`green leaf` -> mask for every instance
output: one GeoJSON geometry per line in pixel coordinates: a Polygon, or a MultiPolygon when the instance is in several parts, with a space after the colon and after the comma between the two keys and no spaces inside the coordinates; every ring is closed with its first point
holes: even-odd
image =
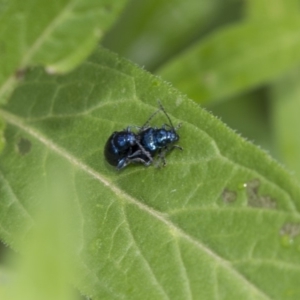
{"type": "Polygon", "coordinates": [[[265,21],[272,18],[279,18],[289,16],[298,16],[299,12],[299,4],[298,0],[271,0],[273,1],[267,0],[246,0],[247,6],[246,12],[249,18],[253,20],[265,21]]]}
{"type": "Polygon", "coordinates": [[[197,39],[205,34],[210,30],[233,19],[236,19],[240,12],[243,1],[236,0],[156,0],[134,0],[130,2],[117,22],[103,39],[103,45],[108,48],[151,70],[156,69],[159,65],[187,47],[197,39]],[[176,24],[176,30],[174,30],[174,24],[176,24]]]}
{"type": "Polygon", "coordinates": [[[26,238],[21,244],[18,250],[22,253],[22,255],[12,254],[6,255],[2,275],[0,270],[0,298],[3,300],[54,300],[52,299],[62,300],[75,299],[70,287],[69,278],[72,270],[68,258],[70,252],[68,246],[74,243],[70,242],[70,237],[65,233],[70,232],[67,223],[69,212],[66,208],[67,202],[61,191],[67,189],[63,185],[64,181],[63,176],[52,177],[52,182],[55,182],[53,190],[48,189],[48,193],[41,194],[36,196],[41,198],[42,206],[33,214],[36,222],[29,231],[26,238]]]}
{"type": "MultiPolygon", "coordinates": [[[[32,214],[39,202],[34,196],[35,190],[49,190],[49,178],[63,176],[63,186],[68,187],[67,206],[73,215],[73,232],[79,239],[74,250],[76,257],[73,283],[85,294],[95,299],[217,299],[299,299],[300,248],[300,189],[294,179],[264,152],[242,139],[217,119],[159,79],[101,48],[76,70],[65,76],[50,76],[37,69],[31,70],[24,81],[14,93],[10,102],[0,112],[7,123],[6,136],[7,144],[0,158],[0,234],[3,240],[17,249],[33,223],[32,214]],[[118,172],[104,160],[103,151],[106,141],[113,131],[132,125],[141,126],[156,109],[159,98],[162,102],[174,123],[183,122],[179,132],[183,151],[175,151],[167,156],[167,166],[162,169],[135,165],[118,172]]],[[[155,127],[167,122],[161,113],[150,122],[155,127]]]]}
{"type": "Polygon", "coordinates": [[[272,86],[272,93],[273,97],[272,106],[272,124],[274,132],[273,136],[282,161],[288,166],[290,170],[294,171],[299,181],[300,181],[300,139],[298,130],[299,126],[300,92],[299,84],[300,78],[300,71],[297,70],[276,81],[272,86]]]}
{"type": "Polygon", "coordinates": [[[274,154],[273,136],[271,134],[271,128],[267,111],[266,93],[263,91],[256,91],[251,93],[230,99],[230,101],[225,101],[221,102],[216,105],[208,106],[209,111],[214,115],[220,118],[223,122],[246,138],[253,142],[254,144],[258,145],[274,154]]]}
{"type": "Polygon", "coordinates": [[[2,118],[0,116],[0,154],[5,144],[4,133],[5,124],[2,118]]]}
{"type": "Polygon", "coordinates": [[[85,59],[92,51],[97,44],[99,39],[111,24],[124,4],[125,0],[112,1],[104,0],[35,0],[31,1],[15,0],[6,1],[2,0],[0,4],[0,63],[1,67],[0,80],[0,99],[6,95],[12,89],[12,85],[19,76],[20,70],[23,70],[32,65],[43,65],[50,73],[62,72],[66,72],[72,69],[85,59]]]}
{"type": "Polygon", "coordinates": [[[223,99],[227,97],[235,95],[270,81],[280,74],[300,63],[300,40],[299,36],[300,26],[300,20],[297,15],[297,18],[282,19],[278,21],[263,23],[259,22],[247,23],[242,23],[219,31],[200,42],[181,55],[171,61],[159,70],[158,74],[173,84],[179,89],[198,102],[205,103],[223,99]]]}

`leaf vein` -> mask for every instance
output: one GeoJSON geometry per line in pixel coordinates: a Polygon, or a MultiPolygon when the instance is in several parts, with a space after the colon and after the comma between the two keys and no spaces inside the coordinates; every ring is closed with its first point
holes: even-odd
{"type": "Polygon", "coordinates": [[[13,190],[12,186],[10,185],[8,179],[7,181],[3,173],[3,172],[0,171],[0,179],[6,186],[8,190],[8,191],[11,195],[14,200],[6,207],[8,208],[15,203],[20,206],[21,209],[26,216],[30,218],[31,223],[34,223],[34,219],[32,217],[22,204],[18,197],[13,190]]]}
{"type": "Polygon", "coordinates": [[[156,276],[149,262],[146,258],[138,245],[137,241],[135,239],[133,234],[132,233],[129,222],[128,223],[127,217],[125,211],[124,212],[124,218],[128,228],[128,231],[130,235],[132,240],[136,247],[141,258],[143,259],[145,267],[149,272],[152,276],[153,280],[156,284],[155,285],[159,287],[159,289],[166,299],[170,299],[163,287],[162,285],[156,276]]]}
{"type": "Polygon", "coordinates": [[[190,279],[183,259],[182,256],[180,247],[178,243],[178,242],[177,238],[175,242],[176,244],[176,245],[179,263],[181,267],[180,268],[181,272],[183,275],[183,284],[185,288],[186,291],[185,296],[186,294],[186,299],[193,299],[193,295],[191,285],[190,279]],[[184,280],[185,279],[187,280],[184,280]]]}

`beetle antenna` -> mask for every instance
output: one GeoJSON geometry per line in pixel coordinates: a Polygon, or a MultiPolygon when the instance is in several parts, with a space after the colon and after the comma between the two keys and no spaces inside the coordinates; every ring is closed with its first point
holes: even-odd
{"type": "Polygon", "coordinates": [[[165,110],[161,102],[160,101],[159,99],[158,101],[158,105],[159,103],[160,111],[161,109],[166,116],[169,121],[169,123],[170,123],[172,128],[175,130],[176,130],[169,116],[165,110]]]}
{"type": "Polygon", "coordinates": [[[155,111],[148,119],[145,123],[140,129],[141,132],[147,125],[148,127],[149,122],[153,119],[153,117],[161,110],[159,109],[155,111]]]}

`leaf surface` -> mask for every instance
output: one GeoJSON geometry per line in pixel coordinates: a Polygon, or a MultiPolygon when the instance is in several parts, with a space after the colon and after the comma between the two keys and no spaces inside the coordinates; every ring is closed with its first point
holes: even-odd
{"type": "Polygon", "coordinates": [[[104,46],[135,62],[149,70],[153,70],[170,59],[173,56],[187,48],[198,39],[206,34],[213,29],[234,19],[241,15],[241,7],[243,1],[239,0],[158,0],[134,0],[129,2],[123,13],[102,41],[104,46]]]}
{"type": "Polygon", "coordinates": [[[158,70],[158,74],[171,83],[190,97],[202,103],[225,99],[227,97],[232,96],[271,81],[280,74],[300,63],[300,39],[299,37],[300,23],[298,16],[278,20],[271,22],[253,22],[243,23],[223,29],[210,36],[198,43],[182,54],[175,58],[158,70]]]}
{"type": "Polygon", "coordinates": [[[269,119],[267,113],[266,94],[264,90],[262,91],[256,91],[245,95],[241,95],[233,98],[228,101],[224,101],[214,105],[208,106],[208,110],[214,115],[218,117],[231,128],[235,130],[244,137],[248,139],[256,145],[260,145],[264,149],[271,153],[273,157],[274,152],[273,139],[271,132],[271,127],[269,123],[269,119]]]}
{"type": "Polygon", "coordinates": [[[2,118],[0,118],[0,154],[5,144],[4,135],[4,120],[3,122],[2,118]]]}
{"type": "Polygon", "coordinates": [[[246,11],[249,18],[253,20],[257,20],[265,22],[267,20],[273,18],[280,18],[284,16],[297,16],[299,13],[299,4],[297,0],[272,0],[274,1],[266,0],[248,0],[246,5],[247,5],[246,11]]]}
{"type": "Polygon", "coordinates": [[[281,160],[295,173],[299,181],[300,179],[300,140],[298,132],[299,124],[300,94],[299,82],[300,78],[300,70],[295,70],[282,78],[274,82],[272,86],[272,93],[274,101],[272,101],[272,125],[274,132],[274,138],[281,160]]]}
{"type": "Polygon", "coordinates": [[[14,0],[7,1],[3,0],[0,3],[0,63],[1,67],[0,78],[0,98],[4,97],[10,91],[15,80],[22,76],[25,69],[30,66],[39,64],[45,66],[49,72],[65,72],[74,68],[92,52],[103,33],[111,24],[125,2],[125,0],[110,1],[104,0],[34,0],[30,1],[14,0]]]}
{"type": "MultiPolygon", "coordinates": [[[[11,100],[0,112],[7,123],[6,134],[7,144],[0,158],[0,234],[2,239],[16,249],[34,223],[32,215],[38,203],[32,195],[39,189],[49,188],[49,174],[64,176],[64,184],[69,190],[70,212],[74,213],[74,231],[80,240],[74,250],[76,256],[74,284],[85,294],[98,299],[299,299],[300,291],[298,283],[300,274],[299,241],[300,215],[300,190],[294,179],[265,153],[239,137],[217,119],[159,79],[101,48],[76,70],[65,76],[49,76],[39,69],[30,70],[23,83],[14,92],[11,100]],[[157,99],[161,100],[174,123],[183,122],[179,132],[183,151],[174,151],[167,156],[167,166],[162,169],[135,165],[118,172],[103,159],[103,151],[106,141],[112,132],[121,130],[129,125],[141,126],[157,108],[157,99]]],[[[159,114],[150,122],[154,127],[166,123],[164,114],[159,114]]]]}

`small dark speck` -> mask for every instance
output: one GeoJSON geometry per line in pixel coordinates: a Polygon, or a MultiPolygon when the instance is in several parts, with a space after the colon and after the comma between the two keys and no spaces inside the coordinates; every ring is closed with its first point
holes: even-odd
{"type": "Polygon", "coordinates": [[[234,202],[235,201],[237,197],[237,193],[234,191],[228,190],[230,189],[225,188],[222,193],[222,198],[224,202],[229,204],[234,202]]]}
{"type": "Polygon", "coordinates": [[[107,12],[111,12],[113,9],[113,8],[111,4],[107,4],[104,6],[104,10],[107,12]]]}
{"type": "Polygon", "coordinates": [[[29,153],[31,149],[32,144],[31,143],[29,140],[24,138],[20,138],[20,139],[17,145],[18,146],[18,150],[21,155],[25,155],[29,153]]]}
{"type": "Polygon", "coordinates": [[[21,80],[23,79],[27,70],[28,69],[20,69],[16,71],[15,74],[16,79],[21,80]]]}

